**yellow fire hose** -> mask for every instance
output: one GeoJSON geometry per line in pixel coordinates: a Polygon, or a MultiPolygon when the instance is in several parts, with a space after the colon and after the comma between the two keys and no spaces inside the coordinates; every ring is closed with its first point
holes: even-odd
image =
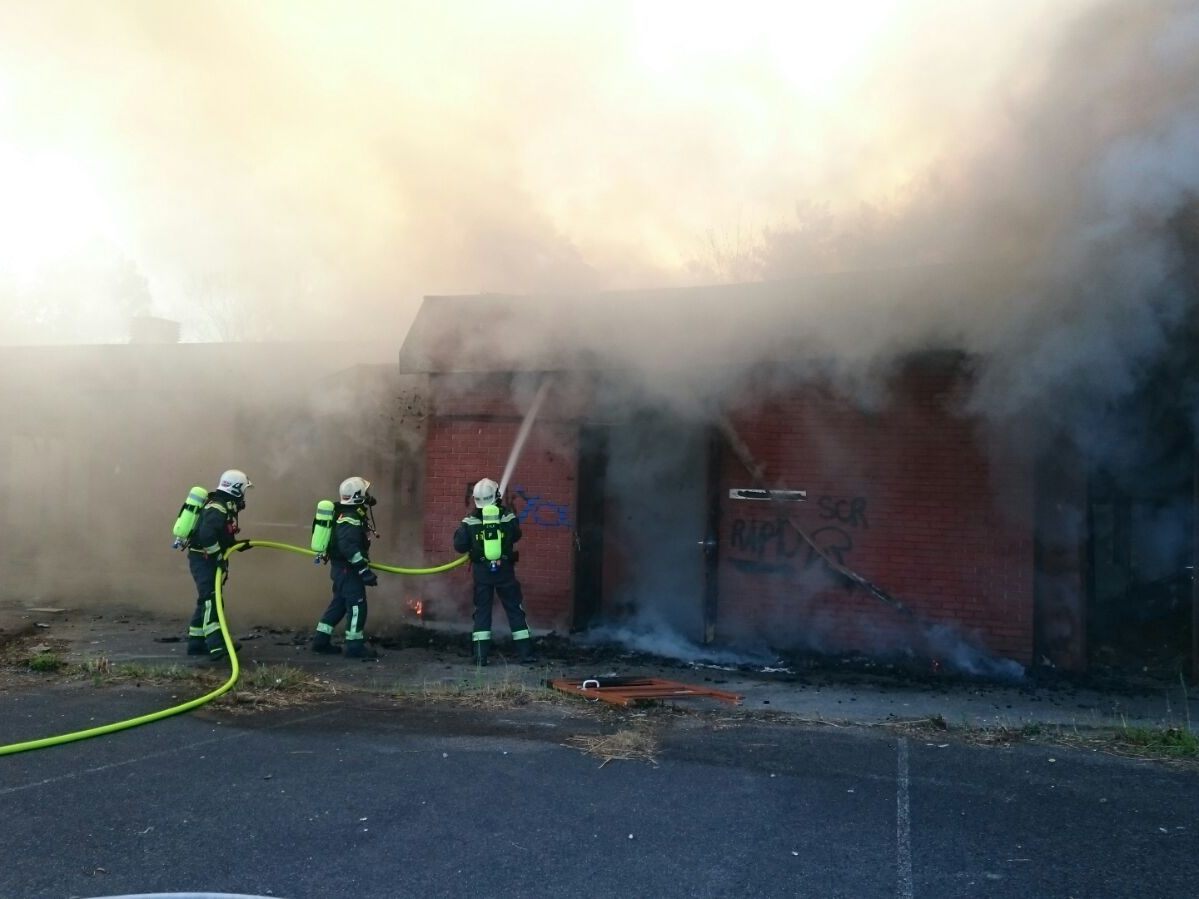
{"type": "MultiPolygon", "coordinates": [[[[228,692],[236,683],[240,674],[240,667],[228,627],[223,605],[222,585],[223,577],[218,576],[215,581],[215,603],[220,628],[231,670],[228,680],[211,692],[176,706],[141,716],[79,731],[23,742],[0,746],[0,756],[49,747],[112,733],[160,720],[198,708],[228,692]]],[[[409,575],[427,575],[445,572],[462,565],[469,556],[464,555],[451,562],[431,568],[408,568],[371,562],[371,568],[389,573],[409,575]]],[[[309,549],[272,541],[249,540],[236,543],[223,553],[222,560],[226,561],[231,553],[255,547],[275,549],[312,557],[318,555],[309,549]]]]}

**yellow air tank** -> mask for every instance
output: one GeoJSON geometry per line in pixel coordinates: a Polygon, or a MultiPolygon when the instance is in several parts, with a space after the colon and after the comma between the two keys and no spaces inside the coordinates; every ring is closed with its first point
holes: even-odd
{"type": "Polygon", "coordinates": [[[317,554],[316,562],[320,561],[327,553],[332,534],[335,511],[335,504],[328,500],[322,500],[318,502],[313,524],[310,547],[317,554]]]}
{"type": "Polygon", "coordinates": [[[482,508],[482,518],[483,522],[482,537],[484,556],[487,561],[494,562],[498,561],[502,555],[502,534],[499,524],[499,508],[493,503],[482,508]]]}
{"type": "Polygon", "coordinates": [[[209,494],[205,487],[195,486],[190,491],[181,509],[172,530],[175,539],[173,546],[177,549],[181,549],[185,547],[199,519],[200,514],[208,498],[209,494]]]}

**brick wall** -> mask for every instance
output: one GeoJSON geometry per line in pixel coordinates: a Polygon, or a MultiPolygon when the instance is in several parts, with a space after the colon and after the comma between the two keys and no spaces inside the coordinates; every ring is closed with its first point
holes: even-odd
{"type": "MultiPolygon", "coordinates": [[[[721,535],[717,639],[757,638],[778,646],[891,651],[907,649],[936,657],[950,656],[963,633],[1004,656],[1028,663],[1033,648],[1033,474],[1027,461],[1007,459],[987,443],[970,420],[953,413],[958,371],[944,366],[924,366],[899,375],[889,396],[871,412],[821,389],[782,386],[776,378],[748,393],[734,420],[738,433],[774,482],[809,492],[807,502],[792,505],[795,519],[820,547],[895,596],[925,621],[946,626],[931,631],[865,593],[836,583],[770,503],[728,499],[729,488],[753,486],[734,454],[725,452],[721,472],[721,535]]],[[[539,628],[568,626],[572,607],[578,424],[587,405],[567,408],[550,395],[512,481],[526,496],[515,505],[527,515],[520,572],[532,624],[539,628]]],[[[473,379],[468,388],[449,377],[434,387],[434,412],[428,430],[424,542],[428,560],[447,558],[453,530],[467,509],[467,486],[482,475],[498,479],[519,426],[518,408],[509,401],[513,385],[503,378],[473,379]]],[[[469,573],[462,571],[436,583],[446,603],[456,602],[464,623],[469,617],[469,573]]]]}
{"type": "MultiPolygon", "coordinates": [[[[534,424],[508,487],[513,509],[523,518],[518,575],[525,593],[525,606],[532,627],[562,629],[569,626],[573,599],[573,513],[576,494],[577,424],[562,420],[564,412],[551,396],[534,424]]],[[[462,517],[475,508],[469,497],[472,483],[485,476],[499,481],[522,422],[507,378],[474,379],[468,386],[452,378],[432,384],[434,408],[428,427],[426,454],[424,550],[429,561],[453,557],[452,536],[462,517]]],[[[468,627],[470,618],[470,573],[465,567],[427,584],[424,588],[437,616],[450,609],[468,627]]],[[[497,603],[492,622],[500,633],[504,630],[504,616],[497,603]]]]}
{"type": "MultiPolygon", "coordinates": [[[[927,622],[947,624],[1005,657],[1029,662],[1033,643],[1033,475],[1026,461],[994,459],[970,421],[951,412],[957,386],[953,370],[934,366],[910,371],[896,380],[891,396],[873,414],[817,389],[765,389],[735,422],[741,437],[775,483],[808,491],[807,502],[792,505],[794,519],[823,549],[900,600],[927,622]]],[[[789,527],[782,526],[771,503],[728,499],[728,488],[750,486],[745,470],[730,452],[723,464],[718,636],[754,635],[824,650],[913,651],[938,657],[961,647],[951,631],[914,625],[913,620],[865,593],[836,583],[820,560],[789,527]]]]}

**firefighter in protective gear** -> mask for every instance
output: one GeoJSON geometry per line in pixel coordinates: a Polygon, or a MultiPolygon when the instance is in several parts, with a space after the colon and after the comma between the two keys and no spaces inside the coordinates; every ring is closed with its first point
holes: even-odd
{"type": "Polygon", "coordinates": [[[516,577],[514,567],[517,557],[514,545],[522,538],[521,529],[516,515],[502,506],[498,493],[498,484],[489,478],[478,481],[472,492],[477,512],[464,518],[452,537],[456,552],[470,554],[473,583],[474,614],[472,638],[472,651],[475,664],[487,665],[491,641],[491,624],[494,595],[498,594],[506,614],[519,660],[522,664],[534,662],[531,634],[528,628],[521,587],[516,577]]]}
{"type": "Polygon", "coordinates": [[[336,653],[340,651],[330,640],[335,627],[346,618],[344,656],[351,658],[377,658],[378,654],[365,646],[365,626],[367,618],[366,587],[378,585],[378,577],[369,565],[370,534],[374,531],[372,508],[377,501],[369,492],[370,482],[360,477],[351,477],[341,482],[332,538],[329,543],[328,554],[334,593],[329,605],[316,627],[312,648],[317,653],[336,653]]]}
{"type": "Polygon", "coordinates": [[[226,654],[215,604],[216,577],[227,578],[228,566],[222,555],[233,545],[242,541],[237,538],[239,532],[238,515],[245,507],[246,492],[254,485],[242,470],[228,470],[222,474],[217,488],[211,492],[202,508],[188,547],[189,567],[198,592],[197,604],[189,626],[187,655],[204,655],[217,660],[226,654]]]}

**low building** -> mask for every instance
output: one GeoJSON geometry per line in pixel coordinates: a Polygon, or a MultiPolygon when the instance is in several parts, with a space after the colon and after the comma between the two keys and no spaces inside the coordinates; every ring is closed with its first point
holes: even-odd
{"type": "MultiPolygon", "coordinates": [[[[525,531],[519,570],[533,627],[563,632],[605,627],[697,643],[910,655],[984,671],[990,657],[1082,670],[1145,606],[1128,563],[1119,600],[1113,607],[1111,573],[1095,557],[1101,547],[1129,556],[1137,536],[1095,532],[1094,514],[1105,506],[1099,476],[1066,447],[1032,453],[1030,435],[1003,432],[967,409],[976,362],[951,347],[895,346],[871,376],[798,340],[788,304],[837,303],[858,290],[878,299],[932,288],[918,273],[842,276],[801,283],[537,298],[490,295],[427,298],[400,353],[401,372],[428,378],[423,511],[425,557],[443,557],[478,477],[500,478],[523,417],[544,378],[551,386],[507,488],[525,531]],[[783,503],[762,498],[764,485],[779,489],[783,503]]],[[[1170,643],[1186,662],[1193,633],[1189,577],[1172,611],[1170,643]]],[[[1191,481],[1185,481],[1181,546],[1158,561],[1156,571],[1179,573],[1191,562],[1191,481]]],[[[424,588],[452,604],[466,596],[463,574],[424,588]]]]}

